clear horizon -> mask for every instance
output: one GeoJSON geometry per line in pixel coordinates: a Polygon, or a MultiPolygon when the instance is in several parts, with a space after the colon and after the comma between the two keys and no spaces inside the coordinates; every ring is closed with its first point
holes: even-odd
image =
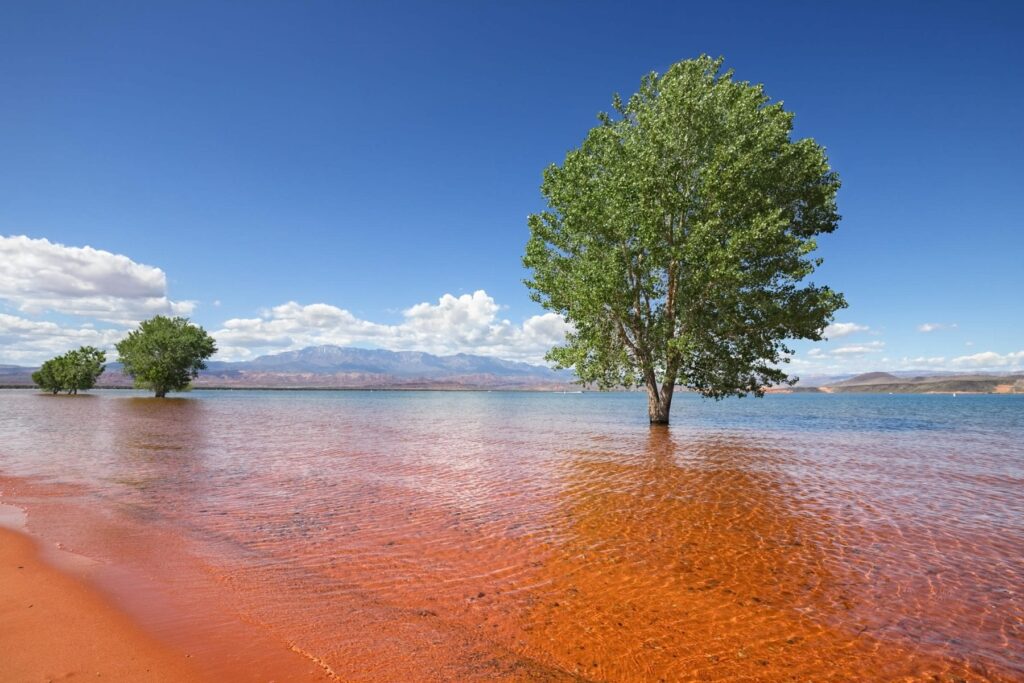
{"type": "Polygon", "coordinates": [[[137,321],[155,314],[186,315],[215,335],[222,360],[237,360],[320,344],[482,355],[536,363],[565,330],[563,320],[532,303],[521,281],[527,214],[543,208],[539,174],[580,142],[615,93],[632,94],[643,74],[704,53],[723,56],[738,79],[757,82],[796,115],[796,135],[821,142],[844,183],[839,195],[840,229],[820,244],[825,263],[814,278],[843,292],[849,301],[821,343],[799,343],[790,371],[803,376],[898,370],[1024,371],[1024,277],[1019,189],[1024,177],[1013,152],[1022,147],[1024,52],[1019,36],[1024,8],[998,3],[866,4],[853,8],[735,3],[708,10],[646,4],[626,14],[610,4],[425,7],[250,4],[177,4],[173,8],[111,3],[100,8],[72,3],[36,3],[0,10],[0,48],[7,105],[0,123],[0,364],[31,365],[83,343],[110,349],[137,321]]]}

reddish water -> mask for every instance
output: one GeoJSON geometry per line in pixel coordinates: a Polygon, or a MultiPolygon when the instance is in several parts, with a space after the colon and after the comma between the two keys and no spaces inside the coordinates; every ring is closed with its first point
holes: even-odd
{"type": "Polygon", "coordinates": [[[329,678],[348,680],[1024,680],[1024,401],[1017,397],[771,397],[759,402],[706,403],[684,396],[669,431],[643,425],[643,397],[482,394],[245,393],[197,392],[185,399],[156,401],[115,393],[66,399],[0,391],[0,500],[26,507],[31,531],[107,564],[97,579],[154,630],[188,647],[217,676],[242,680],[329,678]]]}

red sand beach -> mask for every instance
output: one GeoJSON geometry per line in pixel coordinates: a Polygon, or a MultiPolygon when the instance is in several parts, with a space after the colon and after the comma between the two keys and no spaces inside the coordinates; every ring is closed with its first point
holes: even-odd
{"type": "Polygon", "coordinates": [[[26,535],[0,528],[0,637],[0,679],[7,681],[42,681],[87,678],[113,681],[168,682],[207,681],[190,664],[185,654],[157,641],[92,588],[43,562],[36,542],[26,535]]]}

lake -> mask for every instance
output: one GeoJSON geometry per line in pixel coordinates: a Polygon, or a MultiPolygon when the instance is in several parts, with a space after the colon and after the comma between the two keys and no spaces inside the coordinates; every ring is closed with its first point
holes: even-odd
{"type": "Polygon", "coordinates": [[[98,562],[95,579],[135,616],[165,638],[191,644],[199,658],[224,672],[267,664],[278,655],[263,648],[240,653],[237,624],[308,659],[320,673],[346,680],[890,680],[907,677],[947,680],[1022,680],[1024,672],[1024,398],[1018,396],[788,395],[718,402],[677,394],[670,429],[646,424],[646,396],[631,393],[347,392],[196,391],[163,402],[120,390],[66,398],[9,389],[0,393],[0,501],[25,508],[31,533],[98,562]]]}

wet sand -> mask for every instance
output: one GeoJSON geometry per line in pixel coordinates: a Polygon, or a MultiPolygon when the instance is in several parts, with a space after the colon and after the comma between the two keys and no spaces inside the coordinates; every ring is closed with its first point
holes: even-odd
{"type": "Polygon", "coordinates": [[[51,567],[41,559],[39,547],[31,537],[0,527],[0,640],[0,677],[5,681],[44,681],[86,678],[119,681],[160,682],[192,682],[207,681],[190,664],[186,655],[157,641],[90,587],[70,576],[51,567]]]}

